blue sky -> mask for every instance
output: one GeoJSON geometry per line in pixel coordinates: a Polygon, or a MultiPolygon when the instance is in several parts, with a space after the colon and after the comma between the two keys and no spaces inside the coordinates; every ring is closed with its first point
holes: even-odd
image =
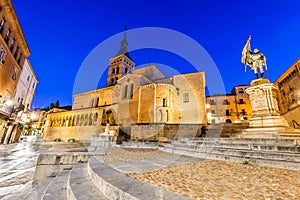
{"type": "MultiPolygon", "coordinates": [[[[32,0],[22,1],[12,0],[17,13],[31,52],[30,60],[40,82],[37,87],[35,97],[32,103],[32,107],[45,107],[59,98],[61,105],[72,105],[72,94],[74,81],[78,70],[86,57],[98,44],[110,37],[123,31],[126,23],[129,29],[144,27],[161,27],[175,30],[187,35],[195,40],[205,48],[216,64],[222,76],[227,92],[230,92],[234,85],[248,84],[254,76],[252,71],[244,72],[244,66],[240,61],[242,49],[249,35],[252,35],[251,48],[259,48],[266,56],[269,70],[266,76],[273,82],[292,64],[300,57],[300,1],[293,0],[281,1],[238,1],[212,0],[208,1],[196,0],[177,1],[141,0],[122,1],[110,0],[105,1],[91,0],[82,1],[74,0],[32,0]]],[[[188,63],[167,52],[145,50],[130,53],[137,65],[149,63],[161,63],[169,66],[180,72],[187,72],[192,71],[188,63]]],[[[115,52],[117,53],[119,46],[115,46],[115,52]]],[[[130,47],[130,34],[128,40],[130,47]]]]}

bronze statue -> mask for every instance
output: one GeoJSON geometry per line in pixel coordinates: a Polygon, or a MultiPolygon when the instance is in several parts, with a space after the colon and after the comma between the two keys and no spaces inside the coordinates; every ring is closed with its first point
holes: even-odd
{"type": "Polygon", "coordinates": [[[243,49],[242,54],[241,62],[244,64],[245,64],[245,73],[246,71],[246,66],[247,64],[250,68],[250,70],[254,70],[254,74],[256,75],[256,78],[259,78],[258,72],[258,68],[260,72],[260,78],[263,78],[264,76],[264,71],[263,67],[265,66],[265,67],[267,71],[266,58],[263,53],[259,52],[259,51],[256,47],[253,52],[252,54],[252,52],[250,44],[251,37],[250,35],[243,49]]]}

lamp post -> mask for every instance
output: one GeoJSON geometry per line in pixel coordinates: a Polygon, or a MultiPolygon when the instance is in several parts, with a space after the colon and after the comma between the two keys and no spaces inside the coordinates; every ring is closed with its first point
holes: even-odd
{"type": "Polygon", "coordinates": [[[1,111],[4,112],[6,116],[6,120],[4,129],[5,129],[3,134],[3,138],[1,142],[3,142],[5,144],[9,143],[12,137],[12,132],[14,127],[12,118],[14,110],[14,102],[11,100],[4,100],[2,105],[1,107],[1,111]]]}

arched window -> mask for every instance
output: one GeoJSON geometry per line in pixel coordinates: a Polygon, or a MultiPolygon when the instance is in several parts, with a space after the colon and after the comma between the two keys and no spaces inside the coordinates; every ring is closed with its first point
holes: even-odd
{"type": "Polygon", "coordinates": [[[119,72],[119,66],[116,70],[116,74],[120,73],[119,72]]]}
{"type": "Polygon", "coordinates": [[[127,83],[124,87],[123,96],[123,98],[127,98],[128,90],[128,86],[127,83]]]}
{"type": "Polygon", "coordinates": [[[167,107],[167,100],[168,99],[164,98],[162,100],[162,105],[163,107],[167,107]]]}
{"type": "Polygon", "coordinates": [[[166,122],[170,121],[169,120],[169,113],[167,109],[166,111],[166,122]]]}
{"type": "Polygon", "coordinates": [[[99,97],[97,97],[95,102],[94,107],[98,107],[99,99],[99,97]]]}
{"type": "Polygon", "coordinates": [[[130,93],[129,94],[131,99],[133,96],[134,88],[134,84],[132,83],[131,82],[130,89],[130,93]]]}
{"type": "Polygon", "coordinates": [[[125,68],[125,73],[129,72],[128,71],[128,68],[125,68]]]}
{"type": "Polygon", "coordinates": [[[91,102],[91,106],[89,107],[93,107],[94,105],[94,98],[92,98],[91,102]]]}
{"type": "Polygon", "coordinates": [[[163,121],[163,113],[161,109],[159,109],[160,115],[160,121],[163,121]]]}
{"type": "Polygon", "coordinates": [[[115,83],[114,78],[111,78],[111,84],[113,85],[115,83]]]}
{"type": "Polygon", "coordinates": [[[113,75],[115,73],[115,69],[113,67],[112,72],[113,75]]]}

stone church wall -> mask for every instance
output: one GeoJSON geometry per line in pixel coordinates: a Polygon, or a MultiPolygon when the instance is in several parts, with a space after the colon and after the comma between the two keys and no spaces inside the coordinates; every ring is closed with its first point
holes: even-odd
{"type": "Polygon", "coordinates": [[[56,138],[61,138],[61,140],[65,142],[69,140],[67,139],[74,138],[75,140],[86,141],[91,140],[92,136],[94,135],[98,135],[102,132],[104,132],[104,130],[98,125],[93,125],[91,126],[82,126],[62,127],[51,127],[46,129],[44,135],[44,140],[52,141],[56,138]]]}
{"type": "Polygon", "coordinates": [[[202,133],[201,132],[201,128],[205,125],[201,124],[173,124],[157,123],[154,123],[150,124],[136,124],[131,126],[131,140],[139,140],[158,141],[167,142],[173,139],[180,138],[187,138],[200,137],[202,133]]]}

